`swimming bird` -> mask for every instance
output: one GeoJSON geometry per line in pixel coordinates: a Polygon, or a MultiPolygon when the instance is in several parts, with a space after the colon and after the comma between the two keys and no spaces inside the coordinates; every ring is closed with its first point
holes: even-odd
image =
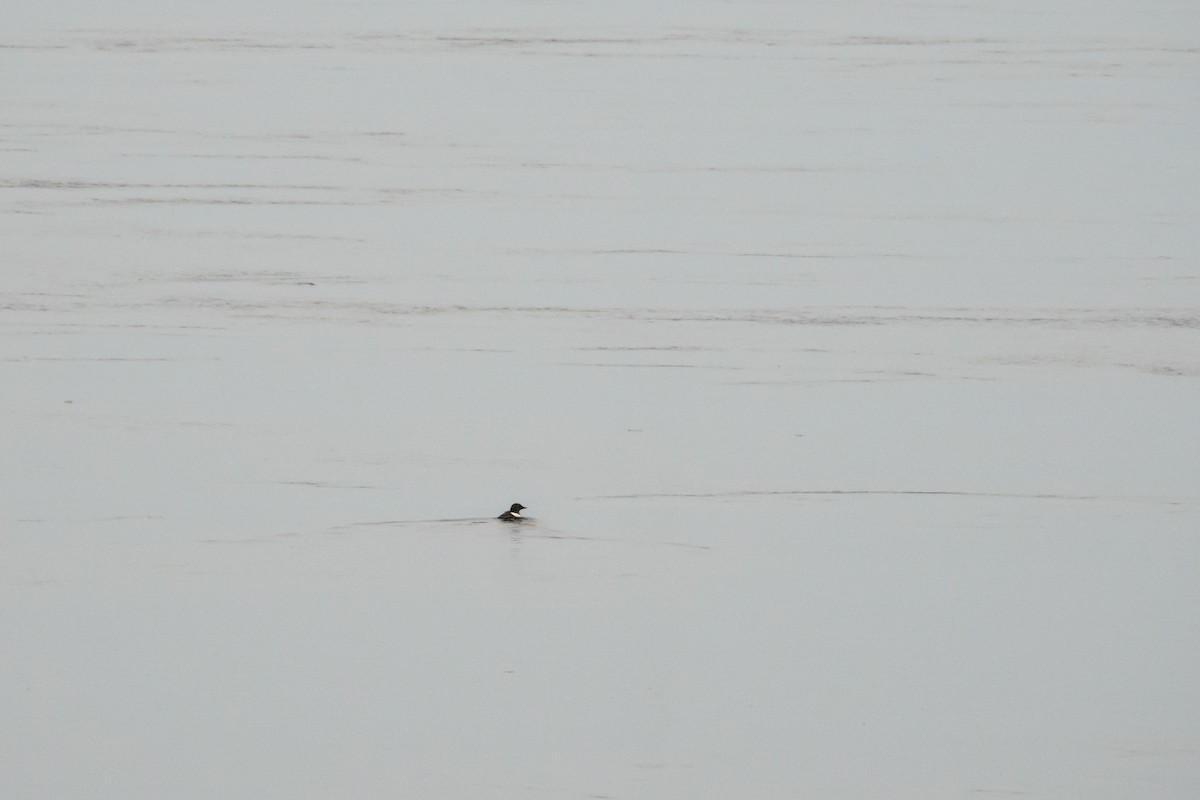
{"type": "Polygon", "coordinates": [[[509,509],[498,516],[498,519],[505,520],[519,520],[523,518],[520,512],[527,507],[515,502],[509,509]]]}

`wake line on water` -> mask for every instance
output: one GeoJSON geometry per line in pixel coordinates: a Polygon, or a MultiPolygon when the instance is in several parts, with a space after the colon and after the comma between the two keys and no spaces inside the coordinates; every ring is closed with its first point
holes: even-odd
{"type": "Polygon", "coordinates": [[[697,550],[710,550],[709,546],[676,541],[640,541],[616,538],[579,535],[547,527],[537,523],[534,517],[526,517],[519,521],[506,521],[491,517],[483,518],[459,518],[394,520],[372,521],[350,523],[332,528],[333,532],[340,533],[353,528],[390,528],[433,525],[496,524],[507,533],[515,538],[524,539],[565,540],[588,542],[599,542],[632,545],[674,547],[697,550]]]}
{"type": "Polygon", "coordinates": [[[899,490],[877,489],[828,489],[824,490],[756,490],[684,493],[648,493],[594,496],[577,498],[581,500],[607,500],[687,498],[691,499],[772,496],[895,496],[988,498],[1044,500],[1140,502],[1182,505],[1196,502],[1196,498],[1103,495],[1095,494],[1025,493],[992,492],[957,490],[899,490]]]}

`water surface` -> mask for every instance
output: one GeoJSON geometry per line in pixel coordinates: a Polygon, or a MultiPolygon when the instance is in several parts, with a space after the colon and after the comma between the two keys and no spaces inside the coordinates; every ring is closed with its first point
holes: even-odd
{"type": "Polygon", "coordinates": [[[1166,0],[1132,10],[1071,4],[682,3],[558,5],[518,2],[451,4],[108,6],[23,15],[0,35],[0,236],[1,626],[4,637],[0,789],[6,797],[969,798],[1193,798],[1200,784],[1197,601],[1199,323],[1196,11],[1166,0]],[[491,519],[515,500],[535,518],[518,526],[491,519]]]}

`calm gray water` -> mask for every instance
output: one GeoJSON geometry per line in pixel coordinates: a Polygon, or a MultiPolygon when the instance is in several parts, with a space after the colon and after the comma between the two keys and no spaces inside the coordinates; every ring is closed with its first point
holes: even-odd
{"type": "Polygon", "coordinates": [[[1199,12],[1191,2],[827,2],[142,4],[118,3],[27,9],[0,29],[0,624],[0,796],[64,800],[258,798],[802,798],[848,800],[1006,797],[1189,800],[1200,792],[1200,538],[1200,236],[1199,12]],[[517,526],[490,519],[515,500],[534,518],[517,526]]]}

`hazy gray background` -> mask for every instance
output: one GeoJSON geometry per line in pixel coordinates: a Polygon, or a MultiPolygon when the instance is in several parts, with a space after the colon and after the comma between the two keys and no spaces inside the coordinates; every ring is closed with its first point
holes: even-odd
{"type": "Polygon", "coordinates": [[[0,794],[7,798],[932,798],[1193,798],[1200,792],[1200,539],[1200,158],[1200,10],[1188,2],[770,2],[118,3],[24,7],[0,24],[0,660],[0,794]],[[518,527],[489,519],[516,499],[536,518],[518,527]]]}

